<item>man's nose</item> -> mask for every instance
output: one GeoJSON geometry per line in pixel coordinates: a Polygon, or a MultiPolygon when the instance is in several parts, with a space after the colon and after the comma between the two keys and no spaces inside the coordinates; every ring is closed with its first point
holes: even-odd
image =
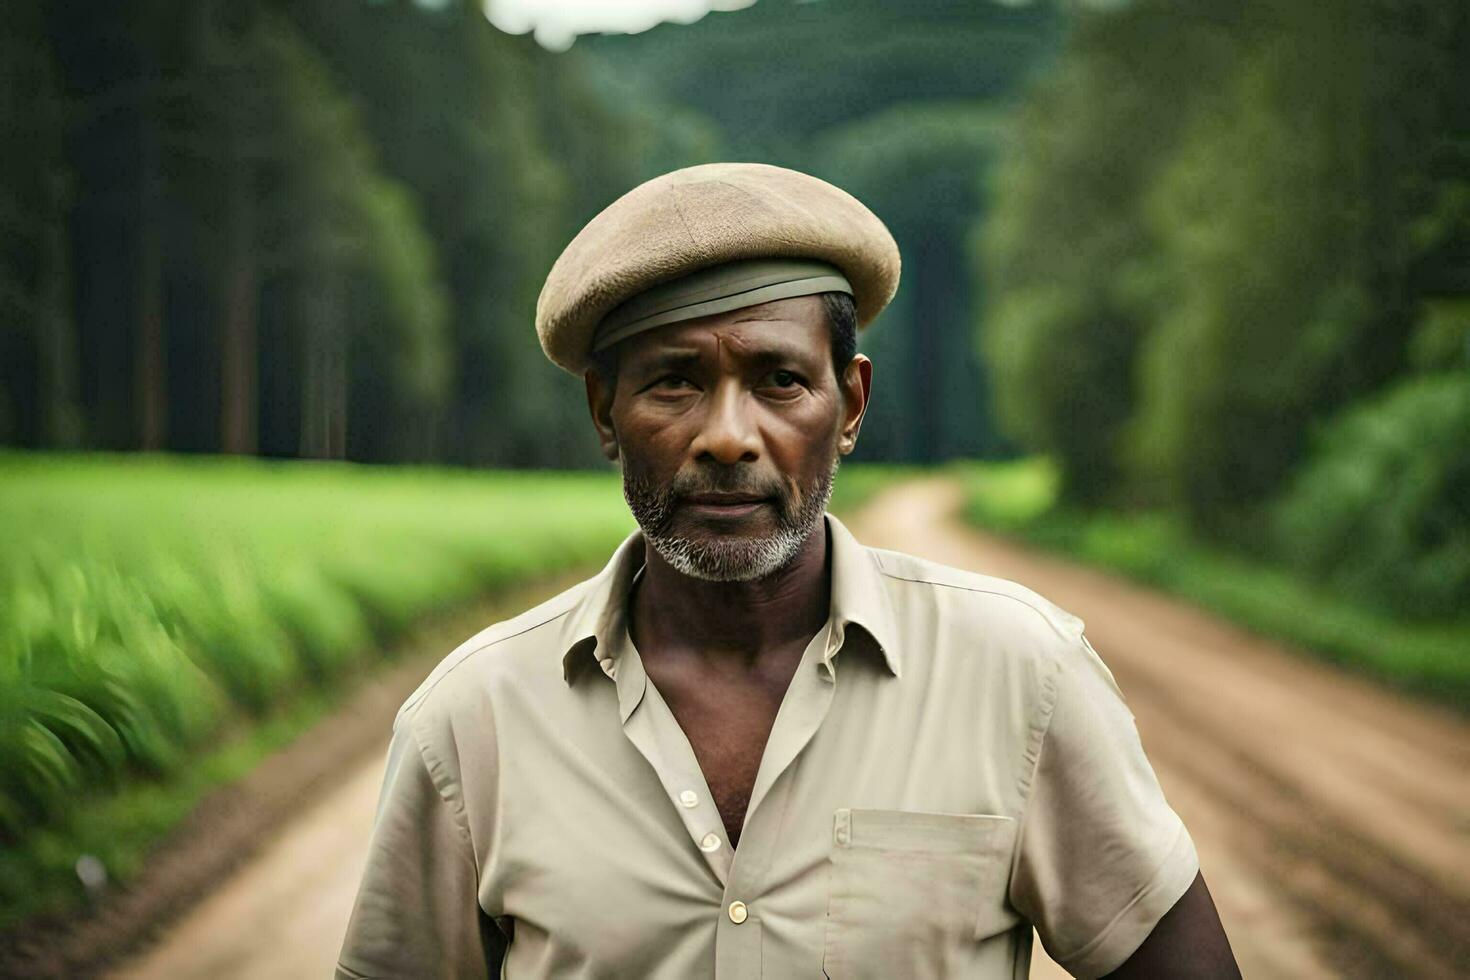
{"type": "Polygon", "coordinates": [[[694,458],[699,459],[707,456],[722,464],[756,461],[760,455],[759,435],[750,412],[747,396],[741,384],[726,382],[718,385],[713,392],[691,448],[694,458]]]}

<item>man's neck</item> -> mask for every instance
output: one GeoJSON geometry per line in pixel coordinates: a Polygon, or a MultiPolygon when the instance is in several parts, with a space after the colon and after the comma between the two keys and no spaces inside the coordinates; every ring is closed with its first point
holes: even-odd
{"type": "Polygon", "coordinates": [[[632,637],[640,650],[686,651],[713,662],[754,665],[762,653],[804,644],[823,627],[829,615],[830,595],[829,547],[825,519],[786,566],[766,578],[744,582],[720,582],[694,578],[674,569],[651,546],[646,549],[644,572],[632,598],[632,637]]]}

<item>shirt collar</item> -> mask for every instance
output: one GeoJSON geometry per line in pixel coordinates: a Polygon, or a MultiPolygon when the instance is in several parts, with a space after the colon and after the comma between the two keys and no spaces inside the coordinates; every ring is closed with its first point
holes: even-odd
{"type": "Polygon", "coordinates": [[[851,624],[859,625],[877,646],[889,671],[896,677],[901,676],[902,649],[899,645],[891,600],[877,554],[859,542],[836,516],[826,514],[831,552],[831,620],[834,625],[833,649],[825,658],[828,663],[844,642],[845,629],[851,624]]]}
{"type": "Polygon", "coordinates": [[[645,543],[641,531],[634,530],[617,548],[601,572],[587,582],[585,590],[570,612],[563,661],[564,677],[568,683],[573,682],[588,663],[615,656],[619,648],[618,640],[625,632],[626,600],[632,585],[644,563],[645,543]]]}
{"type": "MultiPolygon", "coordinates": [[[[901,650],[897,643],[893,610],[877,555],[859,542],[836,516],[825,514],[830,546],[831,592],[829,620],[834,624],[833,639],[823,659],[828,665],[845,642],[845,628],[855,623],[876,644],[889,671],[896,677],[901,675],[901,650]]],[[[589,664],[617,658],[626,629],[626,599],[645,558],[645,542],[641,531],[635,531],[620,544],[602,571],[592,578],[569,614],[563,665],[565,681],[572,683],[589,664]]]]}

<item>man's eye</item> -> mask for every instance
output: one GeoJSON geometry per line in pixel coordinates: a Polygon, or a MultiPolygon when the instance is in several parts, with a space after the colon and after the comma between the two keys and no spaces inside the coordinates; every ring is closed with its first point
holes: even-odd
{"type": "Polygon", "coordinates": [[[801,377],[792,371],[779,369],[769,373],[765,379],[771,386],[779,388],[788,388],[801,384],[801,377]]]}
{"type": "Polygon", "coordinates": [[[681,376],[669,374],[662,377],[655,381],[652,387],[665,390],[680,390],[691,385],[689,381],[681,376]]]}

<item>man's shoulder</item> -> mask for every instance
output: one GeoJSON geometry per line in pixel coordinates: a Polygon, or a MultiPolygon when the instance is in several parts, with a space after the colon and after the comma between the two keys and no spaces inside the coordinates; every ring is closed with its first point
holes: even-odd
{"type": "Polygon", "coordinates": [[[940,601],[955,614],[954,626],[1005,630],[1019,637],[1035,637],[1038,650],[1077,643],[1085,625],[1079,617],[1018,582],[937,562],[907,553],[869,547],[883,575],[898,614],[926,614],[940,601]]]}
{"type": "MultiPolygon", "coordinates": [[[[590,578],[576,584],[512,618],[491,624],[462,642],[443,658],[419,686],[403,703],[398,712],[398,719],[421,712],[428,706],[448,707],[441,702],[455,693],[482,688],[498,674],[514,671],[524,659],[514,656],[517,651],[534,650],[543,654],[548,644],[555,646],[563,636],[562,625],[596,581],[590,578]]],[[[536,657],[541,661],[554,660],[559,672],[560,658],[536,657]]]]}

